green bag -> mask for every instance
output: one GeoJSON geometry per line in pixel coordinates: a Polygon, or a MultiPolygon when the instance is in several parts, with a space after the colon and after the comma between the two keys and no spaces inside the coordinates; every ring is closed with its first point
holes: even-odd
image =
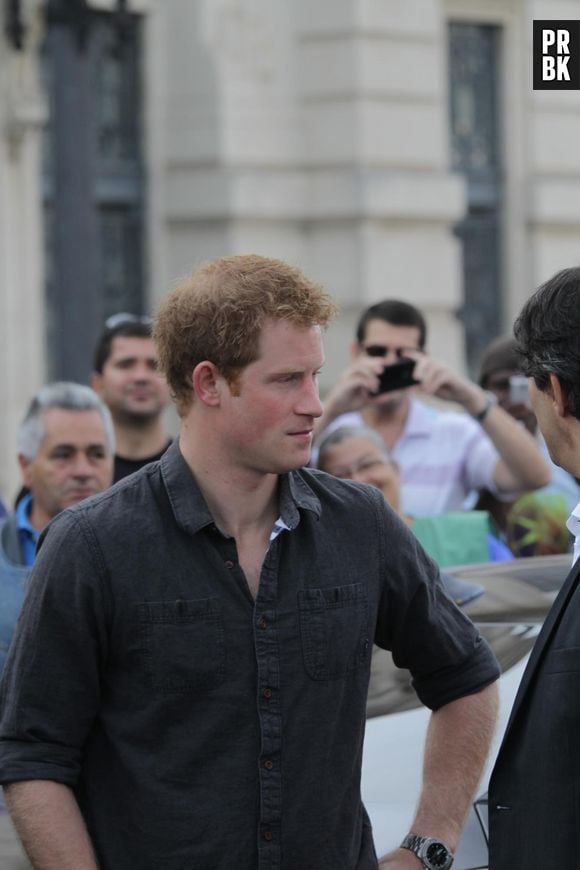
{"type": "Polygon", "coordinates": [[[410,528],[424,548],[440,567],[487,562],[490,561],[488,535],[492,533],[488,511],[468,511],[464,512],[451,512],[433,516],[416,518],[410,528]]]}

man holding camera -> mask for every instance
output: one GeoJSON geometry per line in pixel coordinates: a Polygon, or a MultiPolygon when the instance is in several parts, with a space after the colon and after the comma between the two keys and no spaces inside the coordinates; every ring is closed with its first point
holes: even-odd
{"type": "Polygon", "coordinates": [[[368,425],[380,434],[401,470],[403,511],[412,517],[462,509],[470,493],[485,488],[500,497],[544,486],[549,482],[549,471],[532,436],[498,405],[495,396],[426,354],[426,323],[420,311],[404,301],[386,300],[367,309],[360,318],[352,351],[353,360],[327,398],[324,411],[317,427],[318,433],[345,425],[368,425]],[[467,413],[441,412],[423,403],[416,397],[421,394],[460,404],[467,413]],[[414,385],[409,387],[409,359],[414,363],[411,373],[414,385]]]}

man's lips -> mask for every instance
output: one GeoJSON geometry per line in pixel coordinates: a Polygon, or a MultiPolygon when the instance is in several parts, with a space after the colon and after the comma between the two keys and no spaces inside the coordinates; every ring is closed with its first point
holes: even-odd
{"type": "Polygon", "coordinates": [[[93,486],[89,487],[80,487],[74,488],[67,490],[66,495],[67,498],[83,499],[97,493],[98,489],[93,486]]]}
{"type": "Polygon", "coordinates": [[[306,439],[312,437],[313,429],[305,429],[301,430],[292,431],[288,433],[291,437],[302,438],[306,439]]]}
{"type": "Polygon", "coordinates": [[[154,393],[150,390],[140,389],[138,390],[134,390],[128,391],[126,395],[130,399],[136,400],[140,401],[147,400],[154,398],[154,393]]]}

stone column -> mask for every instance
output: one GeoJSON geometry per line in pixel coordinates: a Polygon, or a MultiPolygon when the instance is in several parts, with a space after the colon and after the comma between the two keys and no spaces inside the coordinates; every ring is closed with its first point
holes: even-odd
{"type": "Polygon", "coordinates": [[[25,31],[24,46],[20,51],[11,46],[3,35],[0,41],[0,386],[0,495],[10,503],[20,480],[16,460],[16,429],[28,402],[45,378],[45,331],[43,233],[41,183],[41,130],[46,117],[44,102],[40,94],[38,60],[41,25],[39,14],[40,3],[23,3],[25,31]]]}

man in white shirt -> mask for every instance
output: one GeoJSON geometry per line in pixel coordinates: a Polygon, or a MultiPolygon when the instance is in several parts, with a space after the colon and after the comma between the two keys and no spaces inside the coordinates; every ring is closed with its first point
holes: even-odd
{"type": "Polygon", "coordinates": [[[360,319],[352,349],[352,362],[326,399],[323,415],[317,425],[317,433],[347,425],[366,425],[380,434],[401,471],[402,510],[409,516],[423,516],[461,509],[470,493],[485,488],[497,496],[517,494],[549,483],[549,471],[532,436],[500,407],[493,396],[426,353],[426,324],[421,312],[413,306],[398,300],[385,300],[367,309],[360,319]],[[419,385],[378,394],[379,377],[386,367],[404,359],[415,360],[412,377],[419,385]],[[418,400],[419,395],[436,397],[458,403],[466,413],[451,411],[440,412],[418,400]]]}

